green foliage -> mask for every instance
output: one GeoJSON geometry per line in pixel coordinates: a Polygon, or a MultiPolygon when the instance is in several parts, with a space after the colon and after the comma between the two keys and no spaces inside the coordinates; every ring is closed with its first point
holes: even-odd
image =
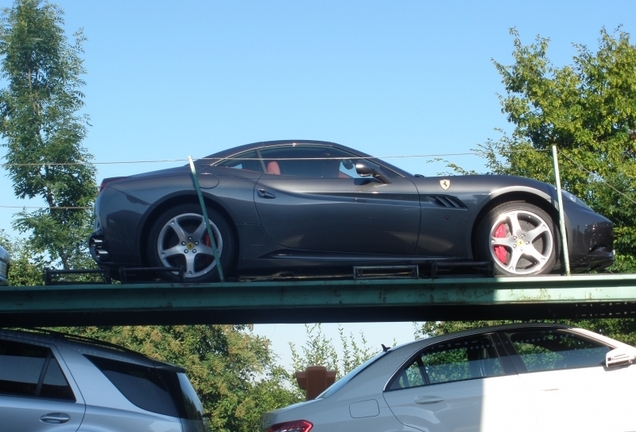
{"type": "Polygon", "coordinates": [[[4,9],[0,31],[0,49],[2,75],[8,83],[8,87],[0,91],[0,133],[5,140],[7,166],[16,196],[20,198],[41,198],[49,208],[30,213],[22,211],[14,225],[20,232],[32,232],[31,243],[39,250],[46,250],[53,259],[59,260],[65,269],[73,268],[85,253],[85,240],[90,230],[91,215],[89,209],[96,195],[95,170],[93,166],[85,164],[93,158],[80,144],[86,134],[88,118],[78,113],[83,106],[81,87],[85,84],[80,77],[85,72],[81,56],[84,39],[81,31],[76,33],[74,44],[68,44],[63,28],[62,10],[48,3],[41,5],[39,0],[16,0],[13,7],[4,9]]]}
{"type": "Polygon", "coordinates": [[[471,376],[466,352],[468,347],[462,346],[453,349],[445,349],[435,352],[435,351],[427,353],[423,359],[423,365],[426,369],[431,383],[445,382],[452,381],[457,381],[467,379],[471,376]]]}
{"type": "Polygon", "coordinates": [[[515,321],[500,321],[494,320],[492,321],[434,321],[424,322],[419,330],[419,337],[425,338],[428,337],[432,337],[479,327],[483,327],[513,323],[515,321]]]}
{"type": "MultiPolygon", "coordinates": [[[[4,230],[0,230],[0,244],[9,252],[10,256],[9,284],[12,286],[35,286],[44,284],[44,274],[46,269],[52,268],[54,264],[47,250],[42,249],[41,245],[34,242],[32,238],[28,238],[14,237],[7,234],[4,230]]],[[[89,269],[95,267],[95,263],[87,254],[75,256],[72,262],[74,267],[80,269],[89,269]]],[[[79,274],[75,275],[65,276],[67,278],[72,277],[72,282],[83,282],[90,283],[102,280],[97,276],[84,274],[79,274]]]]}
{"type": "Polygon", "coordinates": [[[105,341],[129,348],[155,358],[185,367],[209,418],[212,431],[245,432],[257,430],[261,413],[300,401],[299,396],[288,390],[290,386],[285,372],[275,364],[274,359],[269,350],[269,341],[252,333],[250,326],[219,326],[198,325],[194,326],[156,326],[61,328],[55,330],[73,333],[105,341]]]}
{"type": "Polygon", "coordinates": [[[35,286],[44,284],[43,271],[48,265],[45,254],[38,252],[34,246],[30,244],[29,240],[15,239],[7,235],[4,230],[0,230],[0,245],[9,252],[10,258],[9,284],[13,286],[35,286]]]}
{"type": "MultiPolygon", "coordinates": [[[[507,94],[500,97],[503,112],[515,127],[510,136],[500,130],[501,136],[498,140],[489,140],[478,149],[493,173],[525,176],[555,183],[551,146],[558,147],[561,182],[564,188],[574,193],[614,222],[616,260],[611,270],[620,273],[632,273],[636,272],[636,134],[636,47],[631,45],[628,33],[617,31],[614,38],[603,29],[600,33],[598,52],[594,53],[582,45],[574,45],[577,52],[572,65],[556,68],[547,57],[549,39],[537,37],[534,43],[526,46],[521,43],[518,33],[513,28],[515,64],[508,66],[494,62],[502,78],[507,94]]],[[[636,345],[636,320],[616,317],[616,319],[562,320],[558,322],[588,329],[632,345],[636,345]]],[[[419,331],[422,336],[434,336],[478,327],[511,323],[515,321],[485,321],[463,322],[444,321],[424,323],[419,331]]],[[[466,173],[457,166],[455,172],[466,173]]]]}
{"type": "Polygon", "coordinates": [[[575,320],[565,320],[563,323],[581,327],[604,335],[634,346],[636,346],[636,320],[617,317],[613,319],[575,320]]]}
{"type": "Polygon", "coordinates": [[[360,334],[361,341],[358,343],[352,334],[346,335],[342,327],[338,328],[341,348],[342,346],[342,358],[338,353],[331,339],[327,339],[326,335],[322,332],[321,324],[314,324],[312,325],[306,325],[307,337],[306,345],[302,347],[302,354],[297,351],[295,344],[290,343],[290,347],[292,352],[292,365],[294,369],[290,375],[297,371],[303,371],[309,366],[324,366],[328,370],[336,372],[336,379],[340,378],[371,357],[376,354],[379,350],[374,351],[367,346],[367,342],[363,334],[360,334]]]}
{"type": "MultiPolygon", "coordinates": [[[[598,319],[576,320],[534,320],[533,322],[559,323],[587,329],[604,335],[631,345],[636,346],[636,320],[617,317],[616,319],[598,319]]],[[[431,337],[474,328],[517,323],[521,323],[525,321],[496,320],[490,321],[449,321],[427,322],[422,325],[419,331],[419,336],[424,337],[431,337]]]]}
{"type": "Polygon", "coordinates": [[[604,28],[600,33],[598,51],[593,52],[583,45],[574,45],[576,52],[571,65],[555,67],[547,57],[549,40],[538,36],[533,44],[526,46],[521,43],[518,33],[513,28],[515,64],[507,66],[495,61],[495,65],[502,77],[507,94],[500,97],[503,112],[515,127],[511,135],[502,134],[500,140],[489,140],[479,148],[491,170],[496,173],[521,175],[549,182],[555,182],[552,166],[550,146],[556,145],[559,151],[561,180],[563,187],[579,196],[592,207],[613,221],[615,228],[615,247],[620,258],[615,270],[635,272],[633,257],[636,253],[636,232],[634,228],[636,195],[636,49],[630,42],[629,34],[618,30],[612,36],[604,28]]]}

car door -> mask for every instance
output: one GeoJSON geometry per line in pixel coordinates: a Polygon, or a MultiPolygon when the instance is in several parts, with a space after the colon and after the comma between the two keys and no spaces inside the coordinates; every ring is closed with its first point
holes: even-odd
{"type": "MultiPolygon", "coordinates": [[[[338,149],[313,145],[297,145],[264,150],[262,154],[267,169],[257,182],[255,190],[255,203],[263,228],[270,238],[285,248],[313,251],[336,252],[363,254],[413,254],[419,233],[420,217],[420,204],[416,187],[410,180],[389,172],[384,181],[368,176],[363,177],[354,169],[355,156],[338,149]]],[[[365,161],[366,166],[371,165],[378,170],[382,168],[370,161],[365,161]]]]}
{"type": "Polygon", "coordinates": [[[495,345],[498,341],[489,335],[475,336],[445,341],[426,348],[401,368],[388,385],[384,395],[386,402],[398,420],[405,425],[427,432],[445,432],[449,431],[482,432],[537,431],[534,412],[529,407],[529,395],[519,377],[512,371],[507,359],[500,358],[495,345]]]}
{"type": "Polygon", "coordinates": [[[0,340],[0,414],[1,428],[15,432],[72,432],[78,429],[84,417],[85,405],[74,393],[51,348],[32,344],[6,340],[0,340]]]}
{"type": "Polygon", "coordinates": [[[629,366],[606,368],[604,364],[606,355],[612,348],[594,340],[565,330],[539,329],[530,331],[518,331],[506,333],[517,354],[512,357],[523,381],[530,393],[539,423],[539,430],[546,431],[631,431],[636,430],[636,417],[632,415],[634,398],[633,387],[636,382],[636,368],[629,366]]]}

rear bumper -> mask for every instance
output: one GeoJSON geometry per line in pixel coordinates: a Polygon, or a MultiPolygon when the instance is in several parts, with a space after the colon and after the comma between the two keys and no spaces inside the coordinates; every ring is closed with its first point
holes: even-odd
{"type": "Polygon", "coordinates": [[[151,206],[141,200],[137,200],[124,193],[107,186],[100,194],[95,204],[95,219],[94,230],[90,235],[88,240],[89,250],[93,258],[100,267],[115,268],[123,266],[142,266],[141,256],[142,240],[142,218],[149,210],[151,206]]]}

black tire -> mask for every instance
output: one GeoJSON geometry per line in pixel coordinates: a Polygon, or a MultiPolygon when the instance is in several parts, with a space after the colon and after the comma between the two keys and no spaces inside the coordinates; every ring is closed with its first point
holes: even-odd
{"type": "MultiPolygon", "coordinates": [[[[217,281],[220,277],[201,207],[196,204],[182,204],[169,209],[162,214],[156,219],[149,232],[147,246],[149,265],[153,267],[182,267],[184,271],[184,281],[192,283],[217,281]]],[[[214,210],[207,208],[210,228],[214,236],[224,275],[230,270],[236,251],[236,243],[229,224],[224,217],[214,210]]],[[[159,272],[158,277],[166,280],[179,281],[179,274],[175,272],[159,272]]]]}
{"type": "Polygon", "coordinates": [[[554,269],[557,259],[557,231],[554,220],[542,209],[534,205],[520,201],[506,203],[498,206],[489,212],[480,224],[476,234],[476,254],[478,259],[484,261],[494,261],[494,274],[513,276],[524,276],[550,273],[554,269]]]}

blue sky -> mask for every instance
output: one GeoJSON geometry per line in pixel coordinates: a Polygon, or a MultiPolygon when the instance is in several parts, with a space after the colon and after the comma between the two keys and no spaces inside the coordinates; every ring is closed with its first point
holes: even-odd
{"type": "MultiPolygon", "coordinates": [[[[92,125],[84,145],[98,164],[98,182],[104,177],[137,173],[185,163],[188,156],[201,157],[222,149],[255,141],[292,138],[336,141],[377,156],[391,157],[390,162],[412,172],[430,175],[446,170],[443,164],[427,162],[438,156],[469,169],[484,170],[483,162],[470,152],[477,144],[499,136],[495,128],[511,129],[501,111],[497,95],[504,90],[492,60],[511,65],[513,46],[509,28],[516,27],[526,45],[539,36],[551,38],[549,57],[555,65],[570,64],[575,51],[571,43],[581,43],[595,51],[601,27],[611,32],[621,23],[625,31],[635,35],[636,2],[626,1],[412,1],[285,0],[263,1],[164,0],[142,1],[120,0],[63,0],[55,2],[65,11],[65,27],[69,34],[82,27],[85,34],[85,112],[90,115],[92,125]]],[[[5,170],[1,177],[0,227],[10,232],[15,207],[42,205],[15,199],[5,170]]],[[[372,346],[413,339],[411,322],[364,331],[372,346]]],[[[263,331],[281,340],[304,340],[305,328],[297,325],[295,337],[288,326],[270,326],[263,331]]],[[[283,351],[288,345],[275,342],[275,349],[283,351]]]]}
{"type": "MultiPolygon", "coordinates": [[[[296,138],[332,140],[386,158],[409,171],[430,175],[446,170],[443,164],[429,163],[437,155],[466,168],[484,171],[483,161],[469,152],[478,144],[499,136],[495,128],[510,129],[496,96],[504,90],[492,59],[511,65],[513,47],[509,29],[516,26],[524,43],[530,44],[538,34],[551,39],[549,56],[556,65],[568,64],[575,53],[571,43],[583,43],[595,50],[600,28],[632,30],[626,19],[636,11],[636,3],[625,1],[578,1],[574,9],[572,2],[466,1],[259,1],[133,1],[125,0],[91,1],[65,0],[56,2],[65,12],[65,27],[69,34],[82,27],[86,36],[84,60],[86,68],[85,109],[93,124],[84,145],[98,164],[98,181],[107,176],[124,175],[161,168],[166,164],[136,161],[177,160],[184,163],[188,156],[201,157],[224,148],[261,140],[296,138]]],[[[2,176],[3,203],[26,204],[12,199],[10,183],[2,176]]],[[[15,210],[0,207],[0,226],[7,227],[15,210]]]]}

